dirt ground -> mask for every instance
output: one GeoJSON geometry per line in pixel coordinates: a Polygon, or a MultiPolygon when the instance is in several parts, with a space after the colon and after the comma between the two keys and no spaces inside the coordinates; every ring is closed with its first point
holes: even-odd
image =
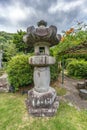
{"type": "Polygon", "coordinates": [[[78,80],[70,78],[66,76],[64,76],[64,82],[63,86],[61,82],[62,81],[61,74],[58,79],[58,86],[66,88],[67,91],[66,95],[65,95],[61,97],[60,96],[60,100],[68,101],[70,105],[74,105],[76,108],[81,109],[87,109],[87,100],[84,100],[80,98],[79,93],[79,91],[75,88],[77,87],[75,87],[78,81],[84,81],[82,80],[78,80]]]}

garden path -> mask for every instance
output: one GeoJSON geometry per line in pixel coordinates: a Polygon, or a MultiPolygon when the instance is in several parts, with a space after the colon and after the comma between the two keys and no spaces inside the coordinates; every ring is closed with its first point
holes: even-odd
{"type": "Polygon", "coordinates": [[[75,87],[78,81],[84,81],[82,80],[78,80],[70,78],[66,76],[64,76],[64,85],[62,85],[61,80],[61,76],[62,78],[61,74],[58,79],[59,82],[57,83],[60,85],[57,85],[65,88],[66,88],[67,92],[66,95],[63,96],[59,98],[62,99],[65,101],[67,101],[72,105],[76,106],[76,108],[81,109],[87,109],[87,100],[84,100],[80,98],[79,93],[79,91],[75,88],[77,87],[75,87]]]}

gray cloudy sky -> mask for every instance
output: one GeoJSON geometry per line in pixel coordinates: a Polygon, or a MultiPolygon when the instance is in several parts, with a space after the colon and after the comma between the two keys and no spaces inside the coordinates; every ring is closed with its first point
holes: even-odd
{"type": "Polygon", "coordinates": [[[48,23],[48,25],[56,25],[60,33],[63,30],[65,30],[74,25],[76,21],[85,21],[83,22],[87,23],[87,0],[0,0],[0,31],[5,30],[3,31],[11,32],[15,32],[20,29],[25,30],[28,26],[35,25],[36,27],[36,23],[40,20],[43,19],[47,21],[48,23]]]}

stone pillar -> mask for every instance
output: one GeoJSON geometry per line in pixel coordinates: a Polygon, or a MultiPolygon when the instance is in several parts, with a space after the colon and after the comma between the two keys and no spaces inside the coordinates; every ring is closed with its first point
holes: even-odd
{"type": "Polygon", "coordinates": [[[41,93],[46,92],[48,91],[50,86],[49,87],[50,83],[50,68],[48,67],[35,67],[34,70],[34,81],[35,89],[34,87],[35,91],[36,91],[41,93]]]}

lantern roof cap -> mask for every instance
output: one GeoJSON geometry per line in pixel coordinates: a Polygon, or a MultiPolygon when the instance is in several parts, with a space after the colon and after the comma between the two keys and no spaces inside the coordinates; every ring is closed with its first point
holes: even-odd
{"type": "Polygon", "coordinates": [[[57,27],[53,25],[52,25],[48,27],[45,26],[47,26],[47,22],[43,20],[39,20],[41,21],[37,22],[38,27],[35,28],[34,26],[31,26],[27,28],[27,32],[25,36],[23,38],[24,42],[28,44],[29,46],[33,46],[38,42],[47,42],[49,46],[52,46],[58,44],[61,39],[61,35],[59,34],[57,34],[57,27]]]}

